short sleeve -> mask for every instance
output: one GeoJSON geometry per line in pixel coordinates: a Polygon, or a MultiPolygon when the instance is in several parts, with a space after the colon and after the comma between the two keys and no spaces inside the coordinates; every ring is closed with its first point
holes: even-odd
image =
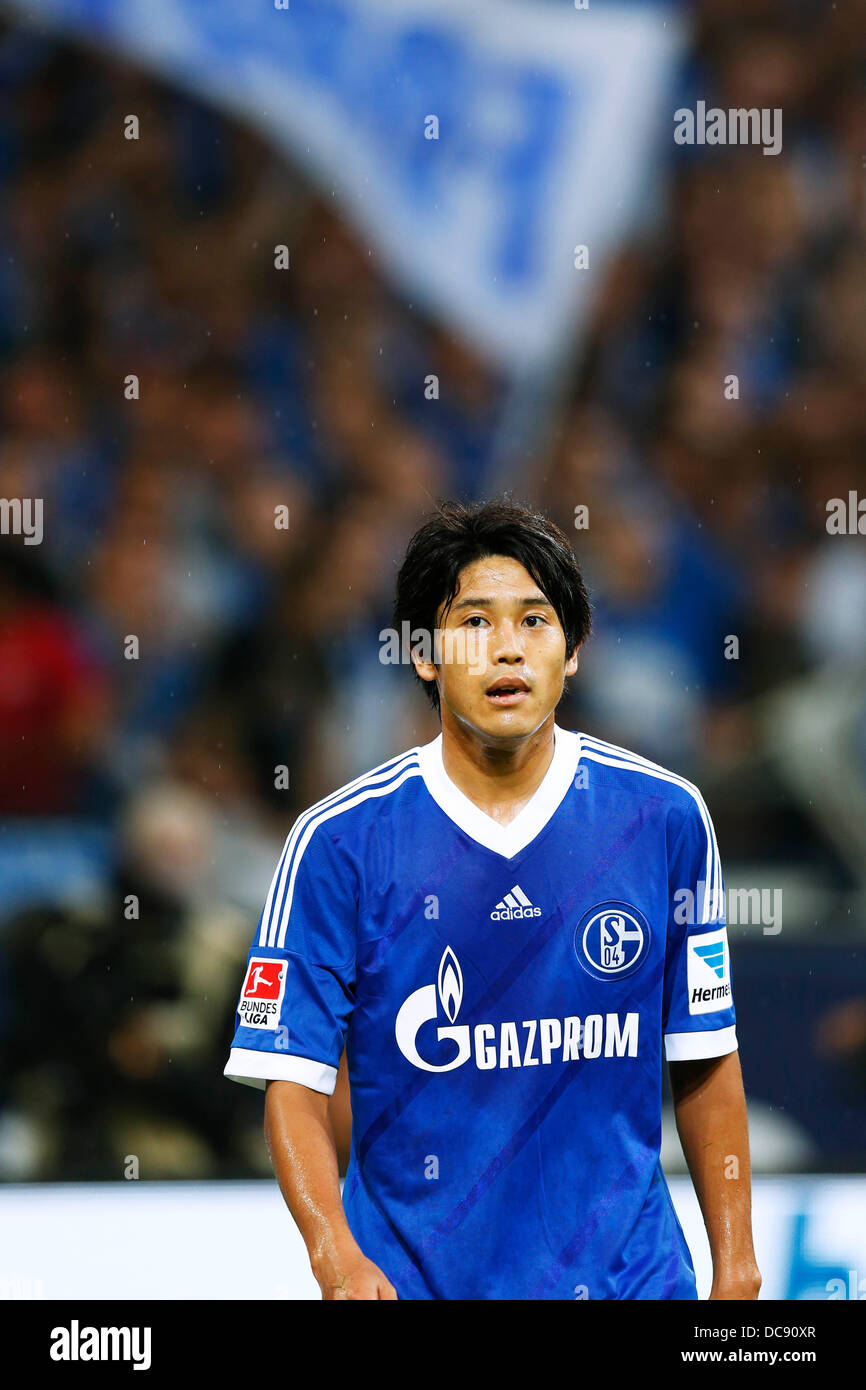
{"type": "Polygon", "coordinates": [[[729,944],[727,940],[724,885],[714,829],[708,810],[700,795],[693,796],[669,857],[669,908],[663,996],[663,1030],[666,1060],[670,1062],[721,1056],[737,1049],[729,944]]]}
{"type": "Polygon", "coordinates": [[[351,858],[332,841],[327,826],[306,814],[299,818],[287,840],[273,877],[248,958],[236,1014],[236,1029],[224,1075],[228,1078],[263,1090],[268,1080],[290,1080],[330,1096],[334,1090],[340,1058],[354,1003],[356,936],[358,904],[357,880],[351,858]]]}

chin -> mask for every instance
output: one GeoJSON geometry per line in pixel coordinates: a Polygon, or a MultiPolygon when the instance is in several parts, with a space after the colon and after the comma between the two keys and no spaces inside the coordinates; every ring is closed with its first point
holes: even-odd
{"type": "Polygon", "coordinates": [[[487,736],[505,739],[524,738],[533,734],[544,722],[545,716],[540,716],[537,711],[523,709],[507,710],[485,709],[480,712],[477,720],[466,720],[487,736]]]}

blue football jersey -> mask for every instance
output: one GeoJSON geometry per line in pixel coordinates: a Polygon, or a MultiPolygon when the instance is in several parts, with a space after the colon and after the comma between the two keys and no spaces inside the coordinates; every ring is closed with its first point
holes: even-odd
{"type": "Polygon", "coordinates": [[[287,1079],[331,1095],[345,1041],[353,1112],[351,1155],[342,1196],[348,1223],[363,1252],[385,1272],[401,1299],[694,1299],[693,1265],[659,1162],[664,1061],[721,1056],[737,1048],[721,867],[711,818],[699,790],[683,777],[609,742],[555,726],[553,759],[538,790],[509,824],[499,825],[457,789],[444,770],[441,735],[354,780],[301,814],[289,834],[250,950],[226,1077],[264,1089],[266,1079],[287,1079]]]}

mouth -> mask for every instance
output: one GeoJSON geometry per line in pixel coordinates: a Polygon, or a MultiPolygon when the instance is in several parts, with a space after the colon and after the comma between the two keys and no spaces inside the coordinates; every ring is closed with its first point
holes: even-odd
{"type": "Polygon", "coordinates": [[[519,704],[530,695],[530,690],[525,681],[518,677],[504,677],[496,681],[486,691],[485,698],[492,704],[498,707],[510,707],[519,704]]]}

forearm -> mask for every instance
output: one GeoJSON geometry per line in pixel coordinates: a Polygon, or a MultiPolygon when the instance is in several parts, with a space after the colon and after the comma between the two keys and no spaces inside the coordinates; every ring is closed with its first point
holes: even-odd
{"type": "Polygon", "coordinates": [[[359,1252],[347,1222],[341,1199],[336,1145],[328,1113],[328,1097],[293,1082],[277,1081],[268,1083],[265,1101],[265,1137],[279,1187],[304,1240],[314,1274],[320,1279],[329,1264],[336,1264],[343,1254],[359,1252]]]}
{"type": "Polygon", "coordinates": [[[754,1254],[751,1225],[751,1178],[747,1119],[739,1057],[736,1051],[721,1058],[671,1064],[670,1072],[677,1128],[706,1227],[713,1263],[713,1297],[756,1299],[761,1282],[754,1254]]]}

